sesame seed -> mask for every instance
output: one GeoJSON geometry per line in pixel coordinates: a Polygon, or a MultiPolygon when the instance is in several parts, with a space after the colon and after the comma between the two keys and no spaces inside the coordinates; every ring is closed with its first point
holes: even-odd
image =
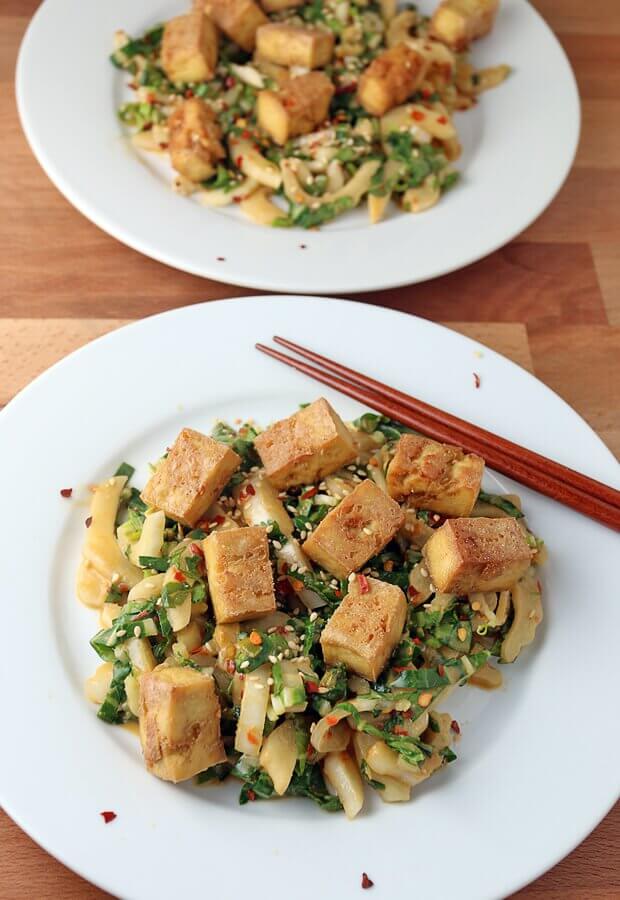
{"type": "Polygon", "coordinates": [[[275,540],[272,542],[274,549],[279,550],[283,549],[282,548],[282,545],[280,541],[276,540],[275,540]]]}
{"type": "Polygon", "coordinates": [[[272,634],[276,632],[277,630],[277,626],[271,626],[267,631],[268,634],[272,634]]]}
{"type": "Polygon", "coordinates": [[[363,477],[365,477],[367,473],[366,472],[364,469],[358,469],[357,472],[357,474],[363,477]]]}
{"type": "Polygon", "coordinates": [[[349,583],[353,583],[354,582],[356,578],[356,574],[355,573],[351,573],[348,577],[348,581],[349,583]]]}
{"type": "Polygon", "coordinates": [[[300,533],[300,538],[303,540],[305,540],[307,536],[307,532],[304,530],[303,529],[300,533]]]}
{"type": "Polygon", "coordinates": [[[292,614],[296,616],[298,615],[300,611],[298,607],[295,607],[292,612],[294,613],[292,614]]]}
{"type": "Polygon", "coordinates": [[[284,631],[288,633],[292,633],[295,631],[294,627],[290,625],[286,625],[285,627],[284,625],[284,631]]]}
{"type": "Polygon", "coordinates": [[[291,505],[287,505],[286,507],[287,511],[293,514],[297,513],[296,512],[296,508],[295,507],[291,505]]]}
{"type": "Polygon", "coordinates": [[[319,488],[321,490],[327,490],[327,486],[326,482],[322,481],[321,483],[320,481],[319,488]]]}
{"type": "Polygon", "coordinates": [[[362,529],[364,534],[371,536],[373,533],[371,529],[367,527],[365,527],[362,529]]]}
{"type": "Polygon", "coordinates": [[[268,659],[270,663],[275,664],[276,664],[278,660],[276,656],[274,655],[269,655],[268,659]]]}
{"type": "Polygon", "coordinates": [[[353,475],[352,478],[353,481],[357,483],[361,482],[362,479],[358,476],[357,475],[353,475]]]}
{"type": "Polygon", "coordinates": [[[312,524],[308,522],[309,523],[306,523],[307,528],[307,532],[311,532],[313,529],[313,528],[312,524]]]}
{"type": "Polygon", "coordinates": [[[356,470],[356,466],[354,465],[348,465],[347,468],[348,471],[355,472],[356,470]]]}
{"type": "Polygon", "coordinates": [[[299,574],[304,574],[308,572],[308,568],[305,566],[301,566],[298,570],[299,574]]]}
{"type": "Polygon", "coordinates": [[[263,690],[265,689],[265,685],[263,683],[259,682],[255,682],[255,687],[258,689],[263,690]]]}
{"type": "Polygon", "coordinates": [[[283,659],[283,654],[281,651],[277,656],[277,660],[280,661],[283,659]]]}
{"type": "Polygon", "coordinates": [[[424,577],[428,577],[428,571],[424,568],[422,567],[420,570],[421,575],[424,577]]]}
{"type": "Polygon", "coordinates": [[[318,614],[314,611],[310,613],[309,619],[312,623],[313,622],[318,618],[318,614]]]}
{"type": "Polygon", "coordinates": [[[134,632],[133,632],[135,637],[138,638],[141,636],[141,631],[140,626],[137,626],[137,624],[134,628],[134,632]]]}
{"type": "Polygon", "coordinates": [[[250,661],[248,660],[246,660],[240,664],[239,668],[242,669],[246,669],[249,667],[250,663],[250,661]]]}
{"type": "Polygon", "coordinates": [[[267,680],[267,684],[271,687],[274,683],[274,679],[271,677],[270,676],[267,680]]]}
{"type": "Polygon", "coordinates": [[[269,534],[271,534],[273,530],[273,525],[269,525],[268,527],[267,525],[266,532],[269,534]]]}
{"type": "Polygon", "coordinates": [[[434,521],[438,521],[440,520],[440,516],[438,514],[434,514],[432,518],[433,518],[434,521]]]}
{"type": "Polygon", "coordinates": [[[294,641],[288,641],[288,647],[293,650],[296,650],[297,648],[297,643],[294,641]]]}
{"type": "Polygon", "coordinates": [[[118,631],[117,630],[116,635],[118,637],[122,637],[126,635],[126,630],[122,629],[118,631]]]}

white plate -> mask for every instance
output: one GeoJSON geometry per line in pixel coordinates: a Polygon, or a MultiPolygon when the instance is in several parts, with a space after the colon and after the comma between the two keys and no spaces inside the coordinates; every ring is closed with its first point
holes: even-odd
{"type": "MultiPolygon", "coordinates": [[[[574,78],[564,52],[540,16],[525,0],[504,0],[492,35],[474,45],[473,59],[480,65],[511,64],[515,71],[505,84],[483,96],[478,108],[456,117],[465,152],[458,164],[463,180],[437,207],[416,217],[394,211],[388,220],[371,227],[362,208],[317,232],[271,229],[251,224],[238,209],[211,210],[171,192],[171,171],[146,154],[141,157],[123,137],[116,113],[129,76],[114,70],[108,61],[113,32],[121,26],[132,35],[189,7],[189,0],[46,0],[36,13],[22,45],[17,70],[17,98],[23,126],[34,153],[55,185],[82,213],[107,232],[138,251],[177,268],[221,281],[266,290],[335,293],[380,289],[422,281],[468,265],[502,246],[528,226],[548,205],[564,181],[574,157],[579,131],[579,102],[574,78]]],[[[432,10],[435,0],[423,0],[422,9],[432,10]]]]}
{"type": "MultiPolygon", "coordinates": [[[[536,640],[513,667],[503,667],[507,687],[495,694],[464,688],[447,706],[463,723],[457,762],[420,789],[411,803],[387,807],[376,800],[353,824],[296,799],[237,806],[238,784],[220,787],[170,786],[145,773],[136,737],[99,721],[81,690],[98,661],[87,640],[97,629],[96,614],[81,607],[74,596],[74,578],[88,507],[88,484],[109,474],[123,459],[138,464],[137,485],[146,477],[146,466],[185,424],[208,430],[214,417],[253,417],[265,423],[323,392],[315,383],[252,350],[255,340],[267,341],[275,330],[498,432],[617,485],[619,469],[608,450],[578,415],[536,379],[495,353],[430,322],[374,307],[343,301],[280,297],[217,302],[167,312],[109,334],[63,360],[29,386],[0,415],[3,572],[2,739],[0,743],[0,799],[8,813],[50,852],[90,880],[123,898],[169,898],[204,890],[224,900],[246,894],[258,900],[358,898],[363,870],[374,880],[373,898],[395,898],[406,886],[428,900],[480,900],[507,895],[557,862],[592,830],[619,793],[616,636],[620,631],[620,612],[615,589],[618,540],[614,533],[525,489],[520,489],[530,525],[547,540],[551,559],[543,574],[545,619],[536,640]],[[119,817],[106,827],[98,813],[112,809],[119,817]],[[59,497],[63,487],[75,488],[71,501],[59,497]],[[472,370],[481,374],[480,390],[473,387],[472,370]]],[[[326,395],[345,416],[357,414],[362,408],[329,390],[326,395]]]]}

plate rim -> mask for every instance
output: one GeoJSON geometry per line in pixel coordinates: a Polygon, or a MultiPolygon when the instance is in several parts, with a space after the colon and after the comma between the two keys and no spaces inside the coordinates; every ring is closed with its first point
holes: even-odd
{"type": "MultiPolygon", "coordinates": [[[[53,0],[43,0],[30,21],[21,41],[16,63],[15,86],[16,102],[20,123],[30,149],[46,175],[63,197],[82,215],[106,234],[134,251],[169,267],[194,276],[244,288],[287,293],[322,295],[364,292],[393,289],[419,284],[454,273],[486,258],[511,242],[533,224],[554,201],[572,170],[578,150],[582,127],[582,108],[576,77],[567,54],[551,27],[536,7],[525,0],[515,0],[526,6],[537,21],[538,26],[550,36],[560,54],[570,88],[573,123],[568,152],[554,179],[552,189],[539,197],[524,221],[504,229],[503,233],[485,246],[421,276],[409,275],[375,277],[371,280],[360,275],[356,278],[354,269],[347,283],[330,275],[322,275],[309,285],[304,275],[282,281],[270,276],[245,274],[238,268],[230,273],[213,259],[206,259],[202,265],[195,265],[146,240],[120,220],[116,220],[100,210],[74,188],[65,174],[49,157],[33,123],[24,94],[24,76],[30,38],[37,26],[38,19],[51,4],[53,0]]],[[[305,233],[303,229],[291,229],[291,233],[299,238],[305,233]]],[[[370,225],[361,231],[368,238],[370,225]]]]}

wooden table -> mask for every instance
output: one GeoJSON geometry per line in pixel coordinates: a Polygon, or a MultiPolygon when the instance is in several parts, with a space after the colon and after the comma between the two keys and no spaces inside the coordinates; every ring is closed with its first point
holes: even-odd
{"type": "MultiPolygon", "coordinates": [[[[584,129],[575,168],[553,205],[517,241],[463,271],[419,286],[361,296],[360,300],[429,317],[480,340],[534,372],[580,412],[615,452],[620,453],[620,3],[616,0],[534,0],[558,35],[575,69],[583,102],[584,129]]],[[[143,257],[98,230],[68,204],[46,178],[29,151],[17,120],[13,91],[14,64],[19,42],[39,0],[3,0],[0,10],[0,120],[3,125],[0,182],[0,406],[56,359],[96,336],[128,320],[197,301],[240,295],[248,291],[180,273],[143,257]]],[[[620,806],[616,807],[577,851],[517,896],[572,900],[620,897],[620,806]]],[[[52,859],[0,812],[0,896],[6,900],[37,897],[92,898],[106,896],[52,859]]]]}

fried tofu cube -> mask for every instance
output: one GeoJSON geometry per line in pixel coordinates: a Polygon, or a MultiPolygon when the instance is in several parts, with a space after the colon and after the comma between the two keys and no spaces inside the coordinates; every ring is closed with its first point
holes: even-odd
{"type": "Polygon", "coordinates": [[[176,84],[202,81],[214,78],[218,55],[218,35],[215,25],[205,14],[203,0],[197,0],[192,11],[188,14],[171,19],[165,25],[161,49],[161,59],[162,67],[168,78],[176,84]]]}
{"type": "Polygon", "coordinates": [[[461,449],[412,434],[403,434],[398,442],[394,456],[389,465],[386,477],[388,492],[397,502],[408,498],[409,504],[449,516],[469,516],[477,499],[484,470],[484,459],[474,454],[465,454],[461,449]]]}
{"type": "Polygon", "coordinates": [[[331,81],[324,73],[312,72],[305,75],[293,78],[283,84],[280,91],[262,90],[258,93],[257,104],[257,116],[259,125],[268,133],[277,144],[284,145],[290,138],[311,132],[327,118],[330,104],[335,88],[331,81]]]}
{"type": "Polygon", "coordinates": [[[362,482],[331,511],[324,518],[303,545],[304,552],[320,566],[339,578],[345,578],[362,566],[391,540],[404,523],[404,516],[398,504],[386,494],[370,479],[362,482]]]}
{"type": "Polygon", "coordinates": [[[186,780],[214,765],[226,761],[226,756],[220,733],[220,707],[213,678],[188,667],[180,667],[163,664],[148,672],[143,673],[140,680],[139,721],[140,738],[147,769],[159,778],[174,782],[186,780]]]}
{"type": "Polygon", "coordinates": [[[428,59],[402,42],[378,55],[365,70],[359,80],[358,97],[360,103],[369,114],[376,116],[382,116],[390,109],[403,103],[413,94],[420,84],[428,68],[428,59]]]}
{"type": "Polygon", "coordinates": [[[183,428],[165,459],[161,462],[141,493],[144,502],[151,506],[164,511],[167,516],[192,528],[218,496],[240,463],[240,457],[226,445],[192,429],[183,428]]]}
{"type": "Polygon", "coordinates": [[[320,480],[355,459],[357,454],[354,442],[350,432],[325,398],[320,398],[286,419],[276,422],[255,438],[255,446],[261,458],[269,481],[278,488],[307,484],[320,480]]]}
{"type": "Polygon", "coordinates": [[[431,35],[442,42],[455,51],[461,51],[467,48],[472,41],[485,35],[492,29],[495,17],[499,7],[499,0],[444,0],[434,12],[431,22],[431,35]]]}
{"type": "Polygon", "coordinates": [[[397,586],[372,578],[356,579],[350,584],[348,593],[323,630],[320,640],[325,661],[329,665],[344,664],[348,669],[373,682],[379,677],[401,636],[407,615],[407,603],[403,591],[397,586]]]}
{"type": "Polygon", "coordinates": [[[531,563],[532,552],[526,540],[525,533],[514,518],[478,518],[448,519],[424,545],[422,552],[433,584],[439,592],[459,595],[465,595],[477,591],[497,591],[510,588],[524,575],[531,563]]]}
{"type": "Polygon", "coordinates": [[[286,9],[298,7],[304,4],[305,0],[261,0],[261,4],[264,10],[268,13],[278,12],[286,9]]]}
{"type": "Polygon", "coordinates": [[[253,0],[206,0],[205,11],[215,23],[231,40],[248,53],[254,51],[257,29],[262,25],[267,24],[268,20],[260,6],[253,0]]]}
{"type": "Polygon", "coordinates": [[[333,56],[334,38],[333,32],[318,28],[293,25],[277,22],[261,26],[256,32],[256,51],[259,57],[273,63],[288,67],[293,66],[301,66],[309,69],[320,68],[328,64],[333,56]]]}
{"type": "Polygon", "coordinates": [[[266,528],[259,526],[254,526],[213,533],[203,542],[210,594],[217,624],[233,623],[262,616],[275,611],[276,604],[266,528]]]}
{"type": "Polygon", "coordinates": [[[217,161],[225,157],[225,150],[221,142],[221,130],[212,109],[199,98],[192,98],[185,101],[173,112],[168,121],[169,129],[169,149],[172,165],[181,175],[194,182],[202,182],[214,173],[217,161]]]}

